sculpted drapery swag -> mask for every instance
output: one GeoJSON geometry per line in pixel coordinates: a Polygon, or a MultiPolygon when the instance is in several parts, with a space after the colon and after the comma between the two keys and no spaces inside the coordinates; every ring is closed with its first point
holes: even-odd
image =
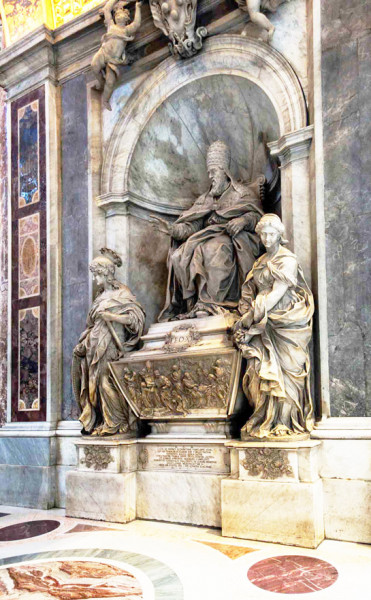
{"type": "Polygon", "coordinates": [[[301,434],[312,430],[314,423],[313,405],[311,397],[309,382],[310,361],[308,347],[311,338],[314,307],[313,297],[294,254],[281,245],[275,256],[269,258],[266,253],[257,260],[243,285],[239,311],[243,315],[252,310],[262,318],[253,323],[245,334],[252,339],[243,348],[243,354],[247,360],[247,367],[243,381],[244,392],[254,410],[253,414],[242,430],[243,436],[263,437],[287,433],[301,434]],[[264,299],[271,292],[275,282],[282,282],[288,286],[287,291],[271,311],[267,312],[264,299]]]}
{"type": "Polygon", "coordinates": [[[210,314],[217,314],[236,309],[239,301],[242,283],[257,257],[261,254],[262,248],[259,237],[255,232],[255,227],[263,213],[260,198],[260,187],[265,178],[261,177],[255,182],[251,184],[235,182],[232,178],[226,191],[218,199],[211,195],[210,190],[198,198],[191,208],[182,213],[172,226],[172,242],[168,257],[168,265],[169,273],[165,306],[159,317],[159,321],[167,321],[182,313],[187,312],[187,300],[194,299],[200,310],[205,310],[210,314]],[[244,220],[244,228],[235,236],[228,234],[226,227],[230,221],[239,217],[244,220]]]}

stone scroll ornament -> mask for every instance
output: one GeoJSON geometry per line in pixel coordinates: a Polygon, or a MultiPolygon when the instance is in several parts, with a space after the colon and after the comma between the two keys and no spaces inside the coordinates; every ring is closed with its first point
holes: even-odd
{"type": "Polygon", "coordinates": [[[284,226],[276,214],[265,214],[256,226],[256,230],[266,251],[254,264],[242,287],[238,311],[242,317],[234,325],[234,341],[248,362],[243,380],[243,390],[253,410],[252,415],[240,432],[242,439],[283,440],[308,437],[314,425],[314,413],[309,381],[310,369],[309,343],[312,335],[312,320],[314,309],[314,300],[296,256],[285,247],[284,226]]]}
{"type": "Polygon", "coordinates": [[[128,405],[124,402],[111,377],[109,369],[109,362],[114,361],[135,348],[139,341],[144,328],[145,312],[129,288],[115,278],[115,268],[122,265],[121,258],[112,250],[103,247],[100,256],[94,259],[89,266],[98,289],[98,293],[88,314],[86,328],[80,336],[78,344],[74,347],[72,365],[72,381],[75,398],[81,412],[79,419],[83,427],[83,433],[100,436],[118,433],[132,435],[136,433],[136,420],[128,405]]]}
{"type": "Polygon", "coordinates": [[[136,2],[134,19],[131,23],[130,13],[127,7],[134,0],[108,0],[104,7],[100,13],[104,16],[104,21],[107,31],[102,37],[101,42],[101,46],[92,59],[91,67],[97,80],[96,90],[103,90],[103,105],[109,110],[111,110],[110,100],[117,80],[119,76],[119,66],[129,64],[130,60],[126,53],[126,49],[127,43],[133,41],[141,25],[141,2],[136,2]]]}
{"type": "MultiPolygon", "coordinates": [[[[250,18],[251,22],[258,26],[262,30],[267,32],[267,38],[262,35],[258,38],[263,41],[267,41],[269,43],[272,39],[274,34],[275,28],[269,19],[263,13],[263,11],[271,12],[275,12],[280,5],[291,0],[236,0],[237,3],[241,10],[247,12],[250,18]]],[[[241,35],[246,36],[248,31],[244,28],[241,35]]]]}
{"type": "Polygon", "coordinates": [[[197,0],[149,0],[152,15],[155,26],[161,30],[170,40],[169,48],[172,54],[184,58],[188,58],[196,54],[202,47],[203,39],[207,34],[207,29],[204,27],[195,28],[196,22],[197,4],[197,0]]]}

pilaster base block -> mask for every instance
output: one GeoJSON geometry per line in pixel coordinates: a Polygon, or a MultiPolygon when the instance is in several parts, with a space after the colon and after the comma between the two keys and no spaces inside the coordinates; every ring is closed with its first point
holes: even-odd
{"type": "Polygon", "coordinates": [[[171,472],[160,472],[142,471],[137,473],[137,518],[212,527],[221,527],[220,504],[222,475],[201,473],[171,472]]]}
{"type": "Polygon", "coordinates": [[[191,440],[187,438],[170,440],[170,438],[146,438],[139,440],[138,447],[137,496],[137,517],[141,518],[214,527],[221,527],[221,480],[230,474],[229,450],[225,446],[225,442],[217,438],[213,439],[200,438],[191,440]]]}
{"type": "Polygon", "coordinates": [[[136,519],[136,472],[126,473],[110,473],[79,471],[69,471],[66,477],[66,516],[71,517],[99,520],[110,522],[126,523],[136,519]]]}
{"type": "Polygon", "coordinates": [[[222,536],[278,543],[311,548],[315,548],[324,540],[324,519],[322,482],[318,475],[318,443],[311,441],[293,443],[260,442],[230,442],[225,445],[231,447],[231,478],[222,480],[222,536]]]}

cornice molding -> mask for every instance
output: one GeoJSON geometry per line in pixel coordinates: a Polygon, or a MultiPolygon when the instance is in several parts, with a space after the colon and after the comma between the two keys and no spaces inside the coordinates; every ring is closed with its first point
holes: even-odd
{"type": "MultiPolygon", "coordinates": [[[[80,73],[89,71],[92,57],[99,47],[105,30],[103,22],[98,13],[99,6],[52,31],[46,25],[42,25],[0,52],[0,84],[8,93],[8,99],[12,99],[49,78],[58,85],[80,73]]],[[[132,66],[122,68],[122,81],[127,81],[141,72],[150,70],[160,62],[170,56],[167,39],[154,25],[149,6],[144,5],[142,27],[135,41],[129,45],[128,51],[135,57],[132,66]]],[[[244,23],[248,18],[240,9],[231,10],[220,0],[199,0],[198,15],[200,23],[207,22],[209,38],[221,32],[227,32],[232,28],[244,23]],[[218,16],[213,20],[214,13],[218,16]]]]}

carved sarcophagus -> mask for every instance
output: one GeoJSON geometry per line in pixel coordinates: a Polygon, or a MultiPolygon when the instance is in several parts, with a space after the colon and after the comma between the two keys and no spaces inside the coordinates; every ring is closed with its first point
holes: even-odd
{"type": "Polygon", "coordinates": [[[174,322],[152,325],[147,336],[143,337],[145,344],[141,351],[130,353],[128,357],[110,364],[111,372],[117,386],[135,414],[141,419],[158,420],[226,420],[233,412],[237,395],[240,370],[240,354],[233,346],[228,329],[228,323],[224,317],[208,317],[180,322],[174,322]]]}

